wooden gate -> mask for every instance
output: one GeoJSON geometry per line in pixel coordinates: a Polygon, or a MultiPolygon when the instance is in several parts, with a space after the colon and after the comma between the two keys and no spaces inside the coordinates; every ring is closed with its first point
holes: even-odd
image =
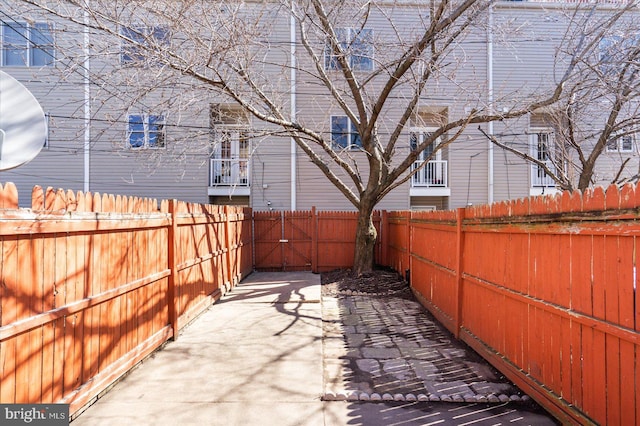
{"type": "Polygon", "coordinates": [[[280,211],[276,212],[254,212],[253,220],[254,226],[254,250],[255,268],[264,271],[289,271],[312,270],[312,262],[314,214],[312,211],[301,211],[291,212],[280,211]]]}
{"type": "MultiPolygon", "coordinates": [[[[324,211],[318,212],[313,208],[309,211],[253,212],[254,240],[254,269],[262,271],[308,271],[319,272],[352,267],[354,258],[357,212],[349,211],[324,211]]],[[[379,233],[379,237],[383,235],[380,212],[376,211],[373,216],[374,223],[379,233]]],[[[379,264],[382,253],[381,237],[379,238],[375,250],[376,259],[379,264]]]]}

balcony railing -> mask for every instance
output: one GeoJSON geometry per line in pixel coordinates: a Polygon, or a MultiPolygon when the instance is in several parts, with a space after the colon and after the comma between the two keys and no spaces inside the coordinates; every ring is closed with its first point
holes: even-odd
{"type": "MultiPolygon", "coordinates": [[[[538,166],[534,164],[531,170],[531,177],[532,187],[556,187],[556,182],[545,172],[543,168],[538,166]]],[[[546,166],[552,171],[555,171],[555,165],[551,162],[546,162],[546,166]]]]}
{"type": "Polygon", "coordinates": [[[241,187],[250,187],[249,159],[211,159],[210,161],[210,175],[209,186],[212,187],[228,186],[241,187]]]}
{"type": "MultiPolygon", "coordinates": [[[[432,187],[444,188],[448,187],[447,160],[431,160],[413,175],[411,181],[412,186],[425,188],[432,187]]],[[[412,166],[411,170],[414,171],[425,163],[422,161],[416,161],[412,166]]]]}

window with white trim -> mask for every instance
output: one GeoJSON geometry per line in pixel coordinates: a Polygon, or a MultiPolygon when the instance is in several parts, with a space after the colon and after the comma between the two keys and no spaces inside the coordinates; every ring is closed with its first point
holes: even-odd
{"type": "Polygon", "coordinates": [[[557,161],[555,153],[555,139],[553,129],[532,129],[529,135],[530,141],[531,156],[540,162],[532,164],[532,187],[555,187],[556,184],[552,177],[548,175],[542,164],[551,172],[556,173],[556,169],[557,161]]]}
{"type": "Polygon", "coordinates": [[[221,104],[211,104],[210,109],[210,121],[214,138],[214,145],[210,159],[210,186],[228,185],[250,187],[250,166],[251,142],[250,121],[244,110],[237,105],[221,104]]]}
{"type": "MultiPolygon", "coordinates": [[[[435,128],[411,127],[409,134],[411,151],[416,151],[419,145],[420,145],[430,138],[435,128]]],[[[439,144],[442,138],[438,137],[430,144],[425,147],[420,153],[417,161],[424,161],[432,157],[437,146],[439,144]]],[[[432,160],[440,160],[441,155],[441,151],[437,151],[436,154],[432,160]]]]}
{"type": "Polygon", "coordinates": [[[53,34],[53,29],[51,24],[39,22],[31,23],[14,21],[9,23],[3,23],[0,27],[0,43],[2,47],[2,53],[0,63],[1,66],[29,67],[50,66],[54,64],[55,56],[53,34]]]}
{"type": "Polygon", "coordinates": [[[634,146],[634,135],[625,135],[621,136],[615,136],[608,140],[606,148],[607,152],[633,152],[634,146]]]}
{"type": "Polygon", "coordinates": [[[164,148],[166,145],[166,123],[164,115],[138,114],[130,114],[128,117],[128,124],[127,139],[129,148],[133,149],[152,148],[164,148]]]}
{"type": "Polygon", "coordinates": [[[348,63],[353,70],[360,71],[369,71],[373,70],[373,57],[374,53],[373,38],[373,30],[365,28],[360,29],[344,28],[337,28],[336,33],[341,52],[332,48],[328,41],[325,50],[325,69],[330,70],[340,70],[341,66],[338,57],[344,54],[348,63]]]}
{"type": "Polygon", "coordinates": [[[120,27],[120,34],[131,41],[123,41],[121,45],[121,64],[130,64],[144,62],[147,55],[145,53],[145,47],[151,49],[155,46],[167,46],[169,42],[169,32],[167,27],[163,26],[151,26],[140,25],[129,27],[120,27]]]}
{"type": "Polygon", "coordinates": [[[362,143],[361,138],[353,122],[346,116],[331,116],[331,136],[332,146],[336,149],[357,149],[362,147],[362,143]]]}

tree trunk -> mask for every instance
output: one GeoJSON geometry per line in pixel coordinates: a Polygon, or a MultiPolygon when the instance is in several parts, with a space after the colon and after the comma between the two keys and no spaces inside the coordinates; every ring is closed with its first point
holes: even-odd
{"type": "Polygon", "coordinates": [[[377,236],[377,231],[373,222],[373,205],[372,207],[362,208],[359,211],[356,233],[354,262],[353,267],[353,275],[360,276],[364,273],[372,271],[374,266],[374,253],[377,236]]]}
{"type": "Polygon", "coordinates": [[[595,161],[588,161],[584,163],[582,171],[579,177],[578,188],[580,191],[584,191],[590,186],[593,173],[595,166],[595,161]]]}

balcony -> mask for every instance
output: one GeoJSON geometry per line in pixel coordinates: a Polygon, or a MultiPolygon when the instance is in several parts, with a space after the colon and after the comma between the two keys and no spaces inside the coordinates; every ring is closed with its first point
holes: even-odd
{"type": "MultiPolygon", "coordinates": [[[[531,170],[531,182],[530,195],[535,196],[533,195],[553,194],[557,192],[556,183],[544,170],[544,169],[536,165],[532,165],[531,170]]],[[[555,171],[555,166],[552,162],[548,161],[545,164],[550,170],[555,171]]]]}
{"type": "Polygon", "coordinates": [[[410,170],[414,171],[422,166],[424,166],[412,176],[411,181],[410,196],[450,196],[450,189],[448,186],[448,172],[447,168],[448,162],[445,160],[430,160],[425,166],[423,161],[415,161],[410,170]]]}
{"type": "Polygon", "coordinates": [[[208,195],[231,195],[248,196],[250,189],[250,164],[249,159],[222,159],[210,158],[209,181],[208,195]]]}

